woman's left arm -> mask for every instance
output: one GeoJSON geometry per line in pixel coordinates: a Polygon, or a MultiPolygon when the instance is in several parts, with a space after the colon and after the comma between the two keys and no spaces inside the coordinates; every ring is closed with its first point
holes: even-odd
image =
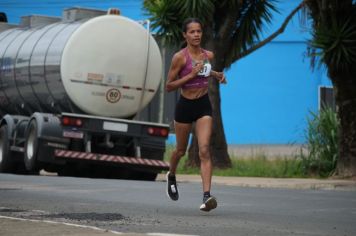
{"type": "Polygon", "coordinates": [[[212,70],[211,72],[211,76],[212,76],[218,80],[220,82],[218,83],[226,84],[227,82],[225,75],[223,72],[217,72],[212,70]]]}
{"type": "MultiPolygon", "coordinates": [[[[217,72],[213,70],[211,70],[210,75],[219,81],[219,83],[226,84],[227,82],[226,78],[223,72],[217,72]]],[[[214,53],[210,51],[207,51],[207,53],[209,61],[212,61],[214,58],[214,53]]]]}

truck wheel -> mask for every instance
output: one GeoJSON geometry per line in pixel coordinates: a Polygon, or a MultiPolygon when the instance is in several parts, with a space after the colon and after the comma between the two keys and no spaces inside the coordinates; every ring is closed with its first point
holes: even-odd
{"type": "Polygon", "coordinates": [[[12,173],[14,170],[14,162],[11,161],[11,159],[9,147],[9,139],[7,130],[7,126],[6,124],[0,127],[0,172],[5,173],[12,173]]]}
{"type": "Polygon", "coordinates": [[[31,172],[37,172],[40,170],[38,160],[37,162],[38,143],[37,132],[37,127],[36,120],[31,120],[28,127],[26,134],[26,136],[24,158],[25,165],[27,170],[31,172]]]}

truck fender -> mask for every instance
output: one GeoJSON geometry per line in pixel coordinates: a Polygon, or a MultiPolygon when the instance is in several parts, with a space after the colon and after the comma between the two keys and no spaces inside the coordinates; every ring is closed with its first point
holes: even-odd
{"type": "Polygon", "coordinates": [[[68,143],[68,139],[62,138],[62,129],[59,117],[57,115],[49,113],[43,113],[37,112],[33,113],[28,123],[25,134],[26,139],[25,144],[25,162],[27,170],[36,171],[42,167],[44,167],[45,163],[57,163],[54,159],[53,148],[49,147],[49,143],[57,143],[66,145],[68,143]]]}
{"type": "Polygon", "coordinates": [[[21,147],[23,135],[25,128],[23,128],[27,125],[28,117],[23,116],[11,115],[7,114],[1,118],[0,123],[1,140],[0,147],[1,151],[0,162],[0,172],[14,173],[22,166],[21,164],[23,163],[22,158],[23,157],[21,153],[13,152],[11,150],[11,145],[15,145],[21,147]]]}
{"type": "Polygon", "coordinates": [[[54,114],[50,113],[46,113],[34,112],[29,120],[35,120],[37,125],[37,132],[38,138],[46,139],[47,138],[61,138],[62,136],[62,129],[59,117],[54,114]]]}
{"type": "Polygon", "coordinates": [[[7,127],[7,134],[9,138],[10,139],[19,138],[23,138],[24,136],[25,127],[27,126],[27,122],[29,121],[29,117],[25,116],[15,115],[5,114],[7,115],[3,116],[0,122],[0,127],[4,125],[8,126],[7,127]],[[17,137],[14,137],[15,134],[17,134],[17,137]]]}

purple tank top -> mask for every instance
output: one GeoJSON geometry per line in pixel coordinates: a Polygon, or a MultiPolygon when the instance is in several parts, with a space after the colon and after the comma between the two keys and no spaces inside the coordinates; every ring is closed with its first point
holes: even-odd
{"type": "MultiPolygon", "coordinates": [[[[182,85],[182,89],[197,88],[203,88],[208,86],[208,77],[198,75],[186,83],[182,85]]],[[[193,64],[194,62],[189,53],[187,48],[184,48],[183,51],[184,54],[186,59],[186,63],[182,70],[179,72],[178,77],[181,78],[189,74],[192,70],[193,64]]],[[[207,61],[208,63],[208,57],[206,51],[202,49],[205,56],[206,57],[204,61],[207,61]]]]}

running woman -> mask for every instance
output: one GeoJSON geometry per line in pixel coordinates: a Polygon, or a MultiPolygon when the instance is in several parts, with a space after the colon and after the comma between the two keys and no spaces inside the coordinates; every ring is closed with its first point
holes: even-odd
{"type": "Polygon", "coordinates": [[[180,89],[181,95],[175,109],[174,125],[176,137],[176,147],[172,154],[170,161],[170,169],[166,175],[167,185],[167,195],[176,202],[179,198],[179,194],[176,181],[176,171],[178,163],[181,157],[184,156],[187,148],[189,136],[192,128],[192,123],[195,122],[195,131],[198,142],[201,174],[203,189],[203,202],[199,209],[203,211],[209,211],[217,207],[217,201],[215,197],[210,194],[212,174],[212,163],[209,148],[212,129],[212,109],[208,94],[208,82],[209,78],[215,78],[221,83],[226,83],[225,75],[221,72],[213,71],[210,63],[214,58],[213,52],[201,48],[202,32],[202,24],[200,20],[196,18],[189,18],[184,21],[182,32],[187,46],[174,54],[168,74],[166,89],[169,92],[180,89]]]}

